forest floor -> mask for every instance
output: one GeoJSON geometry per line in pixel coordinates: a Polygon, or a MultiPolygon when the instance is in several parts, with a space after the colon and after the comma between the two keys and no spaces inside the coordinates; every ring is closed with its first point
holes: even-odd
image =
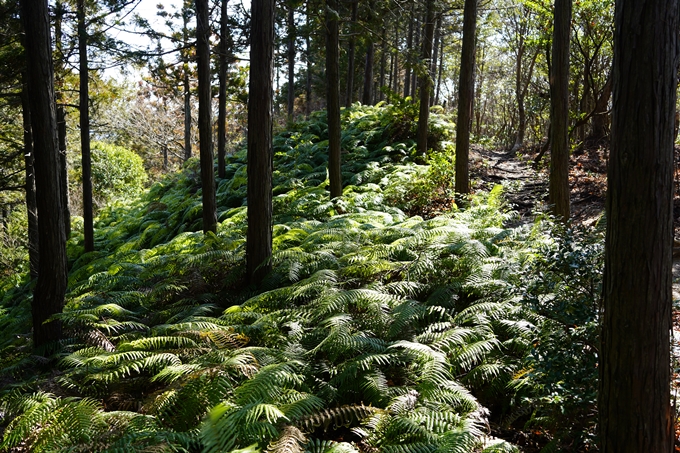
{"type": "MultiPolygon", "coordinates": [[[[546,210],[548,198],[549,162],[546,158],[538,166],[534,163],[539,150],[515,154],[507,152],[488,150],[481,147],[472,147],[470,157],[473,170],[473,176],[479,180],[481,185],[489,189],[492,185],[505,181],[509,190],[506,194],[508,201],[519,214],[519,223],[532,222],[536,212],[546,210]]],[[[578,150],[571,155],[570,164],[571,216],[574,225],[593,226],[600,219],[605,207],[607,180],[606,176],[609,151],[607,147],[600,146],[578,150]]],[[[672,296],[673,300],[672,351],[672,387],[676,418],[676,432],[675,451],[680,453],[680,407],[676,403],[680,394],[680,242],[678,238],[680,233],[680,147],[675,146],[674,197],[673,217],[674,221],[673,278],[672,296]]]]}

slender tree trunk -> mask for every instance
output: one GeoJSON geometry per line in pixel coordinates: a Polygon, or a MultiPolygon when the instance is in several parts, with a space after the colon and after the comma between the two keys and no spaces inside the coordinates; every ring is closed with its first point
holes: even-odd
{"type": "Polygon", "coordinates": [[[326,16],[326,74],[328,91],[327,96],[327,115],[329,139],[329,161],[328,165],[330,188],[330,199],[342,196],[341,161],[341,145],[339,87],[339,32],[337,11],[338,7],[337,0],[326,0],[327,9],[326,16]]]}
{"type": "Polygon", "coordinates": [[[273,162],[272,139],[272,90],[274,31],[274,0],[252,0],[251,40],[251,62],[249,88],[248,113],[248,221],[246,263],[248,280],[252,284],[258,284],[271,269],[270,259],[272,252],[272,180],[273,162]]]}
{"type": "MultiPolygon", "coordinates": [[[[421,18],[419,14],[415,14],[415,19],[416,21],[414,31],[414,39],[413,50],[414,54],[419,54],[421,45],[420,41],[421,39],[421,18]]],[[[415,102],[415,98],[417,94],[418,86],[418,70],[411,70],[411,93],[412,101],[415,102]]]]}
{"type": "Polygon", "coordinates": [[[549,196],[553,214],[564,221],[568,220],[570,216],[569,163],[569,139],[568,135],[569,115],[569,49],[571,18],[572,0],[555,0],[554,15],[554,28],[552,50],[551,94],[551,121],[552,127],[549,196]]]}
{"type": "Polygon", "coordinates": [[[222,0],[221,3],[219,56],[219,78],[218,123],[218,146],[217,150],[218,160],[218,174],[219,178],[224,179],[226,175],[225,163],[226,151],[226,114],[227,92],[227,76],[228,62],[227,58],[230,51],[229,40],[229,33],[227,21],[228,19],[228,11],[227,13],[228,0],[222,0]]]}
{"type": "Polygon", "coordinates": [[[40,348],[61,338],[62,331],[60,322],[56,320],[47,322],[53,315],[62,312],[67,282],[66,236],[64,229],[59,157],[56,123],[53,64],[47,0],[21,0],[21,13],[25,31],[30,111],[35,155],[36,190],[39,219],[39,247],[40,253],[38,277],[32,302],[33,336],[34,348],[40,348]]]}
{"type": "Polygon", "coordinates": [[[25,186],[25,198],[27,211],[28,225],[28,242],[30,273],[31,280],[38,278],[39,258],[39,243],[38,220],[34,158],[33,140],[31,124],[31,120],[28,91],[28,77],[26,73],[23,73],[22,94],[21,92],[22,111],[24,150],[24,157],[26,177],[25,186]]]}
{"type": "MultiPolygon", "coordinates": [[[[183,79],[184,101],[184,157],[185,161],[192,157],[191,129],[192,122],[191,105],[191,89],[189,73],[190,69],[189,60],[189,49],[185,49],[183,56],[183,79]]],[[[189,18],[189,14],[185,7],[182,13],[183,19],[183,41],[186,46],[189,42],[189,31],[188,26],[189,18]]]]}
{"type": "Polygon", "coordinates": [[[611,96],[612,83],[610,77],[603,88],[594,110],[592,117],[592,131],[589,138],[592,140],[600,140],[606,136],[606,130],[608,123],[608,110],[609,100],[611,96]]]}
{"type": "MultiPolygon", "coordinates": [[[[420,100],[419,117],[417,135],[417,140],[418,154],[424,158],[427,154],[428,142],[428,126],[430,98],[432,86],[431,70],[425,70],[421,76],[420,89],[420,100]]],[[[435,27],[434,20],[434,0],[427,0],[426,7],[426,18],[422,59],[428,69],[432,68],[432,52],[434,28],[435,27]]]]}
{"type": "Polygon", "coordinates": [[[60,156],[60,172],[62,191],[62,204],[64,211],[65,230],[67,238],[70,236],[71,228],[69,202],[67,152],[67,130],[65,109],[63,103],[63,96],[62,92],[63,84],[63,61],[64,57],[62,47],[62,19],[66,11],[61,1],[57,1],[54,8],[55,22],[55,45],[57,53],[59,57],[58,63],[55,67],[56,74],[55,79],[57,86],[55,94],[56,98],[56,111],[58,138],[58,145],[60,156]]]}
{"type": "Polygon", "coordinates": [[[355,32],[356,34],[355,25],[357,21],[358,9],[358,1],[353,1],[351,4],[351,12],[350,33],[348,47],[348,58],[347,81],[347,88],[345,106],[348,107],[353,103],[354,83],[355,67],[355,53],[356,43],[355,32]]]}
{"type": "Polygon", "coordinates": [[[608,173],[607,222],[603,292],[603,314],[600,354],[599,412],[601,449],[602,453],[670,453],[673,449],[674,435],[670,385],[670,351],[673,224],[672,224],[673,143],[679,45],[678,34],[680,9],[678,0],[618,0],[615,9],[612,136],[608,173]]]}
{"type": "MultiPolygon", "coordinates": [[[[311,52],[310,48],[311,44],[310,33],[305,33],[306,51],[306,84],[305,88],[306,92],[305,94],[306,98],[305,100],[306,116],[308,119],[311,113],[312,105],[311,101],[312,93],[312,79],[311,72],[312,68],[311,63],[311,52]]],[[[307,14],[306,21],[308,30],[310,26],[310,12],[309,10],[310,6],[308,1],[307,10],[307,14]]]]}
{"type": "Polygon", "coordinates": [[[210,46],[209,39],[210,33],[208,0],[196,0],[196,11],[197,25],[196,29],[197,41],[199,115],[198,125],[199,129],[201,177],[202,185],[203,224],[204,233],[211,232],[215,233],[217,221],[214,170],[212,147],[211,96],[210,73],[210,46]]]}
{"type": "Polygon", "coordinates": [[[406,55],[404,65],[405,72],[404,79],[404,97],[407,97],[411,95],[411,60],[410,56],[412,51],[413,45],[414,24],[415,18],[414,8],[415,2],[411,2],[411,5],[409,21],[409,26],[407,38],[407,47],[405,55],[406,55]]]}
{"type": "Polygon", "coordinates": [[[290,1],[288,15],[288,32],[289,36],[288,43],[288,82],[287,105],[287,113],[289,121],[292,121],[294,113],[295,89],[295,76],[294,69],[296,52],[295,47],[295,38],[296,34],[294,16],[294,7],[292,2],[290,1]]]}
{"type": "Polygon", "coordinates": [[[460,194],[466,194],[470,193],[469,180],[469,148],[474,90],[475,43],[477,12],[477,0],[465,0],[464,9],[463,39],[462,46],[459,86],[458,119],[456,127],[456,151],[455,174],[455,191],[460,194]]]}
{"type": "Polygon", "coordinates": [[[374,55],[375,51],[374,47],[374,43],[370,37],[367,46],[364,76],[364,82],[362,100],[362,105],[373,105],[373,83],[374,61],[374,55]]]}
{"type": "Polygon", "coordinates": [[[384,88],[386,79],[387,51],[387,44],[386,27],[384,26],[382,27],[381,42],[381,54],[380,63],[379,86],[379,101],[384,101],[384,88]]]}
{"type": "Polygon", "coordinates": [[[436,85],[435,102],[436,106],[440,104],[439,99],[440,101],[440,91],[441,83],[443,72],[443,60],[444,40],[441,38],[440,43],[439,62],[438,69],[439,67],[436,85]]]}
{"type": "Polygon", "coordinates": [[[430,106],[433,106],[435,98],[433,95],[434,80],[435,82],[437,75],[437,65],[439,54],[439,44],[441,37],[441,16],[440,14],[436,20],[434,35],[434,41],[432,45],[432,55],[430,67],[431,86],[430,91],[430,106]]]}
{"type": "Polygon", "coordinates": [[[92,187],[91,159],[90,138],[89,103],[89,74],[87,48],[87,33],[85,21],[85,9],[84,0],[78,0],[77,5],[79,49],[79,58],[80,100],[79,104],[80,116],[80,127],[82,162],[83,198],[84,240],[84,246],[85,252],[89,252],[94,251],[94,241],[92,187]]]}

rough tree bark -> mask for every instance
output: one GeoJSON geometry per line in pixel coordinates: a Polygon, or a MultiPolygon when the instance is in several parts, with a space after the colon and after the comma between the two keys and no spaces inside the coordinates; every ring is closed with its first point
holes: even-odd
{"type": "Polygon", "coordinates": [[[469,182],[469,151],[470,133],[474,92],[474,76],[475,42],[477,15],[477,0],[465,0],[464,9],[463,39],[461,57],[461,65],[459,81],[459,92],[458,115],[456,130],[455,193],[466,194],[470,193],[469,182]]]}
{"type": "Polygon", "coordinates": [[[87,33],[85,19],[85,7],[84,0],[77,0],[78,39],[79,45],[79,82],[80,90],[79,103],[82,170],[82,176],[84,235],[84,246],[85,252],[94,252],[93,206],[92,199],[92,184],[89,111],[89,74],[87,48],[87,33]]]}
{"type": "Polygon", "coordinates": [[[326,0],[326,66],[327,90],[327,113],[329,140],[329,161],[328,165],[330,188],[330,198],[332,199],[342,195],[341,162],[341,152],[340,141],[341,137],[340,124],[339,79],[339,34],[337,4],[337,0],[326,0]]]}
{"type": "Polygon", "coordinates": [[[216,209],[215,180],[212,147],[211,96],[210,73],[210,46],[209,37],[210,33],[208,0],[196,0],[196,7],[197,25],[196,29],[197,39],[197,54],[199,117],[198,121],[200,148],[200,160],[202,191],[203,233],[211,232],[215,233],[217,222],[216,209]]]}
{"type": "Polygon", "coordinates": [[[431,92],[433,83],[431,74],[432,62],[432,53],[434,29],[435,25],[434,12],[434,0],[427,0],[426,5],[426,19],[423,46],[422,60],[426,69],[422,71],[420,86],[420,98],[419,117],[417,133],[417,144],[418,154],[424,158],[427,154],[427,147],[429,111],[431,92]]]}
{"type": "Polygon", "coordinates": [[[612,131],[611,150],[608,173],[607,226],[605,249],[599,400],[600,440],[602,453],[670,453],[673,449],[674,435],[670,388],[670,351],[672,263],[672,198],[674,121],[679,44],[678,35],[680,2],[676,0],[616,0],[615,18],[612,131]]]}
{"type": "Polygon", "coordinates": [[[246,263],[248,280],[252,284],[258,284],[271,268],[269,261],[272,253],[272,180],[273,162],[272,139],[272,92],[274,29],[274,0],[252,0],[250,75],[248,107],[248,184],[247,188],[248,206],[248,221],[246,263]]]}
{"type": "Polygon", "coordinates": [[[25,29],[30,112],[34,146],[37,200],[39,219],[38,223],[40,256],[37,282],[32,302],[33,340],[34,348],[40,348],[61,338],[61,323],[57,321],[45,322],[53,315],[62,311],[67,283],[67,270],[66,241],[61,193],[61,183],[56,121],[53,65],[47,0],[21,0],[21,14],[25,29]]]}
{"type": "Polygon", "coordinates": [[[569,52],[572,0],[555,0],[554,11],[554,25],[552,49],[552,64],[550,76],[551,106],[551,156],[549,186],[549,197],[553,214],[565,222],[570,216],[569,161],[569,138],[568,134],[569,118],[569,52]]]}

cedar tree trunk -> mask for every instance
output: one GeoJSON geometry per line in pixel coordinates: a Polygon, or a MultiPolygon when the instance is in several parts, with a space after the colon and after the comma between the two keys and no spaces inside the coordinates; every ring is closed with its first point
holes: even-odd
{"type": "Polygon", "coordinates": [[[327,32],[326,39],[327,44],[326,55],[327,99],[327,115],[329,139],[329,161],[328,165],[330,188],[330,198],[332,199],[342,195],[341,162],[341,149],[340,142],[341,138],[340,123],[339,82],[339,34],[337,6],[337,0],[326,0],[326,28],[327,32]]]}
{"type": "Polygon", "coordinates": [[[417,142],[418,154],[424,158],[427,154],[427,149],[429,110],[432,87],[431,67],[434,27],[434,0],[427,0],[426,6],[427,10],[426,15],[426,19],[422,59],[426,66],[427,70],[423,71],[421,75],[420,90],[420,98],[419,117],[417,135],[417,142]]]}
{"type": "Polygon", "coordinates": [[[554,25],[552,51],[552,66],[550,75],[551,103],[551,124],[552,128],[549,197],[554,215],[565,221],[570,218],[569,159],[569,138],[568,134],[569,116],[569,50],[571,19],[572,0],[555,0],[554,13],[554,25]]]}
{"type": "Polygon", "coordinates": [[[21,14],[24,25],[31,121],[34,142],[37,202],[39,218],[39,248],[40,254],[38,276],[32,303],[33,335],[34,348],[39,348],[60,339],[62,330],[60,321],[47,322],[50,317],[62,311],[67,283],[66,235],[64,229],[64,214],[62,205],[60,170],[56,122],[53,65],[47,0],[21,0],[21,14]]]}
{"type": "Polygon", "coordinates": [[[199,117],[198,121],[200,148],[200,160],[202,191],[203,233],[211,232],[215,233],[217,224],[214,167],[212,149],[211,95],[210,68],[210,47],[209,38],[210,34],[209,19],[209,9],[208,0],[196,0],[197,26],[196,31],[197,35],[198,83],[199,117]]]}
{"type": "Polygon", "coordinates": [[[252,0],[250,75],[248,107],[248,169],[247,206],[248,220],[246,262],[248,279],[251,284],[258,284],[271,268],[270,259],[272,252],[272,182],[273,162],[272,139],[272,92],[274,33],[274,0],[252,0]]]}
{"type": "Polygon", "coordinates": [[[459,82],[459,93],[458,116],[456,128],[456,151],[455,174],[455,192],[462,194],[470,193],[469,182],[469,151],[470,133],[474,92],[475,37],[476,33],[477,9],[477,0],[465,0],[464,9],[463,40],[462,44],[461,63],[459,82]]]}
{"type": "Polygon", "coordinates": [[[615,14],[612,134],[608,178],[607,219],[600,368],[599,410],[601,451],[605,453],[668,453],[673,451],[674,434],[670,387],[670,359],[672,238],[673,137],[678,57],[679,0],[617,0],[615,14]]]}
{"type": "Polygon", "coordinates": [[[79,79],[80,91],[79,102],[81,147],[82,165],[84,237],[84,246],[85,252],[94,252],[93,211],[90,136],[89,105],[89,74],[87,48],[87,33],[85,21],[85,9],[84,0],[77,0],[78,37],[79,47],[79,79]]]}

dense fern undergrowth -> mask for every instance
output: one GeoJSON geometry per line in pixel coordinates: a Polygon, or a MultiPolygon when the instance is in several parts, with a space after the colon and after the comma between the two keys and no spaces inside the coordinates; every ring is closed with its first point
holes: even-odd
{"type": "Polygon", "coordinates": [[[510,228],[513,212],[504,204],[502,187],[475,195],[464,210],[452,203],[452,151],[447,141],[453,129],[444,116],[432,115],[430,141],[437,144],[426,165],[414,164],[414,109],[405,103],[390,106],[356,107],[343,111],[343,197],[330,201],[326,187],[327,138],[324,114],[319,113],[275,136],[273,271],[259,288],[243,286],[246,222],[246,182],[245,149],[228,157],[227,177],[218,181],[218,234],[202,234],[198,163],[190,160],[182,171],[155,184],[142,197],[104,209],[96,224],[96,252],[83,254],[82,236],[76,233],[69,242],[70,270],[67,303],[61,318],[66,336],[57,352],[46,358],[33,353],[30,338],[30,283],[9,279],[0,293],[1,451],[78,452],[170,451],[175,452],[380,452],[393,453],[552,451],[591,451],[594,447],[597,315],[596,305],[602,254],[598,232],[585,233],[558,227],[540,214],[533,224],[510,228]]]}

